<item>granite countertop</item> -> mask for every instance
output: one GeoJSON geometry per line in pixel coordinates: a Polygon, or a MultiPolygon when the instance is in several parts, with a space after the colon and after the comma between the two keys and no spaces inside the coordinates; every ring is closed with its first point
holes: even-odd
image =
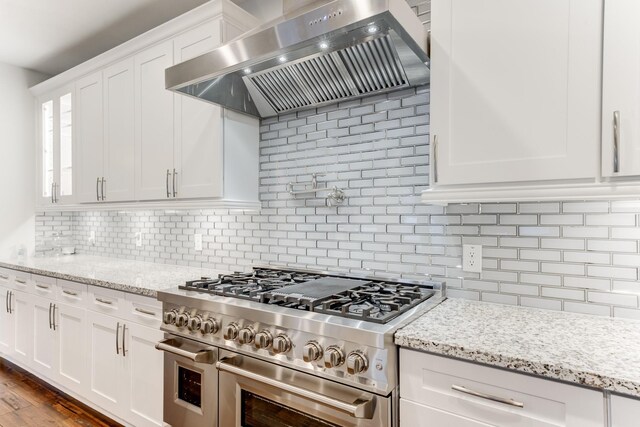
{"type": "Polygon", "coordinates": [[[153,297],[157,297],[157,292],[175,287],[189,280],[197,279],[203,276],[215,277],[223,271],[191,267],[161,264],[123,259],[76,254],[72,255],[53,257],[30,257],[22,261],[0,260],[0,267],[77,282],[153,297]]]}
{"type": "Polygon", "coordinates": [[[448,299],[396,333],[395,342],[400,346],[485,364],[633,396],[640,397],[640,321],[554,311],[456,299],[448,299]]]}

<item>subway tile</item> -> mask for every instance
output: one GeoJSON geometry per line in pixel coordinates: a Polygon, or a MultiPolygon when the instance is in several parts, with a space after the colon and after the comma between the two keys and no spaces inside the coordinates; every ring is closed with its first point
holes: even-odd
{"type": "Polygon", "coordinates": [[[600,305],[589,303],[578,303],[569,301],[565,301],[563,305],[564,310],[566,311],[578,313],[595,315],[604,316],[611,316],[611,308],[608,306],[600,305]]]}
{"type": "Polygon", "coordinates": [[[638,296],[630,294],[621,294],[609,292],[603,292],[587,291],[587,300],[590,302],[610,305],[630,307],[633,308],[638,308],[638,296]]]}

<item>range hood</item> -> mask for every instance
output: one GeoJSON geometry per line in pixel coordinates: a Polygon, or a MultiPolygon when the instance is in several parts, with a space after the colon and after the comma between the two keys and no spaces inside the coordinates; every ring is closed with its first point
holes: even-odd
{"type": "Polygon", "coordinates": [[[422,24],[405,0],[326,0],[313,3],[257,28],[210,52],[168,68],[165,75],[167,89],[204,100],[239,112],[258,117],[268,117],[377,93],[396,90],[429,83],[429,75],[426,32],[422,24]]]}

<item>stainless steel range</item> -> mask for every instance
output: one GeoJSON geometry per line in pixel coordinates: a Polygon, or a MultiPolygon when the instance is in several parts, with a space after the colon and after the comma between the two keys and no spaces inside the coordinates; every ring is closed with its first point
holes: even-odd
{"type": "Polygon", "coordinates": [[[442,301],[445,287],[440,283],[401,281],[286,268],[256,267],[253,271],[191,281],[173,291],[159,292],[157,297],[163,302],[164,316],[163,330],[169,334],[156,348],[165,351],[165,421],[175,427],[225,426],[391,426],[396,424],[398,373],[397,351],[392,337],[396,330],[442,301]]]}

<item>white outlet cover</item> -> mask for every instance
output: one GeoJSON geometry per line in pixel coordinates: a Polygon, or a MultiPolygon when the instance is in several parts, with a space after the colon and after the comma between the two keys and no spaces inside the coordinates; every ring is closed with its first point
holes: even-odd
{"type": "Polygon", "coordinates": [[[468,272],[482,273],[482,245],[463,245],[463,271],[468,272]]]}
{"type": "Polygon", "coordinates": [[[195,234],[194,236],[195,250],[197,251],[201,251],[203,250],[202,246],[203,246],[202,238],[202,234],[195,234]]]}
{"type": "Polygon", "coordinates": [[[137,232],[135,233],[136,243],[136,247],[141,247],[142,245],[142,234],[141,232],[137,232]]]}

